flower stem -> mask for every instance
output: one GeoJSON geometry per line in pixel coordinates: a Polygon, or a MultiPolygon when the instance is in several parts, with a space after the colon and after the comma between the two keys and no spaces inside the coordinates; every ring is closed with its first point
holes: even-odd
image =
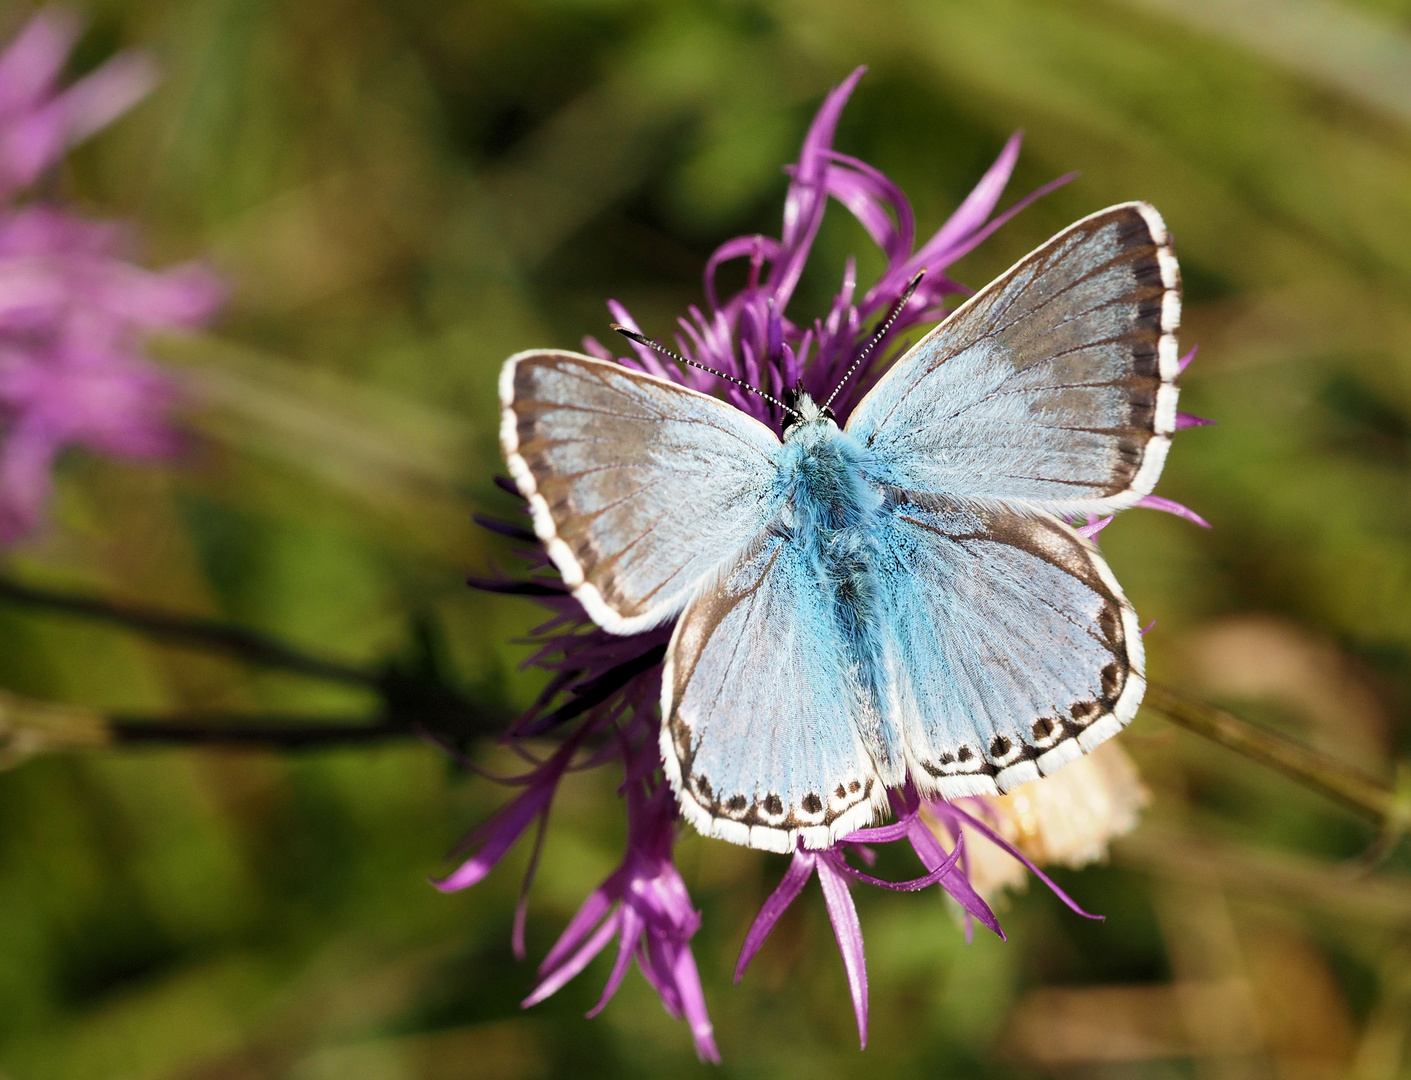
{"type": "Polygon", "coordinates": [[[22,584],[0,577],[0,600],[120,627],[157,639],[232,656],[253,664],[374,691],[381,705],[369,719],[326,718],[306,715],[255,714],[247,715],[203,711],[158,717],[113,715],[80,706],[28,699],[0,690],[0,768],[40,752],[131,745],[266,747],[289,749],[362,744],[421,735],[449,745],[503,733],[514,717],[497,701],[475,701],[461,692],[431,654],[412,664],[355,665],[310,654],[260,632],[207,617],[180,615],[98,597],[79,595],[22,584]]]}
{"type": "Polygon", "coordinates": [[[224,714],[167,715],[159,718],[112,716],[107,719],[107,728],[113,745],[217,746],[300,749],[363,744],[407,737],[417,733],[419,727],[404,717],[389,715],[369,721],[263,714],[247,716],[224,714]]]}
{"type": "Polygon", "coordinates": [[[1388,834],[1401,834],[1411,822],[1411,790],[1396,790],[1368,774],[1267,730],[1255,726],[1220,708],[1194,700],[1160,684],[1149,684],[1143,704],[1178,725],[1281,772],[1300,783],[1376,821],[1388,834]]]}
{"type": "Polygon", "coordinates": [[[222,652],[265,666],[278,668],[327,680],[377,688],[382,678],[380,671],[311,655],[259,632],[206,617],[177,615],[97,597],[83,596],[23,584],[0,577],[0,599],[31,607],[65,613],[138,631],[149,636],[222,652]]]}

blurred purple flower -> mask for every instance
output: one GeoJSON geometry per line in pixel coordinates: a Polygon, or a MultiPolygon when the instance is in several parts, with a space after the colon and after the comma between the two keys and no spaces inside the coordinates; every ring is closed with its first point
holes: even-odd
{"type": "MultiPolygon", "coordinates": [[[[898,188],[874,167],[832,149],[835,125],[863,70],[859,69],[826,97],[806,136],[787,191],[781,237],[747,236],[726,241],[707,261],[703,278],[709,311],[693,306],[679,322],[678,348],[685,356],[779,396],[799,382],[821,401],[860,356],[871,334],[870,324],[898,303],[918,269],[928,272],[885,335],[833,403],[840,423],[903,346],[907,331],[945,316],[944,298],[971,292],[946,276],[946,269],[1032,201],[1070,178],[1059,178],[996,215],[995,210],[1017,160],[1020,140],[1016,134],[957,211],[936,233],[917,247],[911,206],[898,188]],[[882,278],[859,298],[851,259],[827,315],[803,326],[785,315],[830,198],[852,212],[888,259],[882,278]],[[749,259],[745,288],[722,301],[717,294],[716,271],[726,260],[749,259]]],[[[702,1059],[718,1060],[688,943],[700,922],[671,859],[676,808],[661,776],[657,740],[661,664],[673,626],[623,638],[596,627],[564,587],[532,532],[513,524],[478,517],[480,524],[517,542],[531,574],[471,580],[478,589],[533,597],[554,613],[532,636],[539,648],[527,663],[551,674],[545,690],[504,739],[526,757],[523,740],[573,726],[557,753],[511,782],[525,791],[468,837],[461,850],[475,852],[438,887],[455,890],[479,882],[536,820],[541,840],[559,778],[568,770],[620,762],[629,823],[628,852],[621,866],[589,897],[540,967],[541,981],[524,1004],[540,1002],[577,974],[617,935],[619,950],[596,1014],[616,990],[633,956],[671,1014],[689,1020],[702,1059]]],[[[981,811],[978,818],[959,804],[924,802],[909,788],[891,793],[895,822],[851,833],[828,851],[799,850],[746,936],[735,973],[737,981],[787,907],[816,872],[843,959],[864,1046],[868,1019],[867,979],[860,923],[850,890],[852,881],[904,892],[939,886],[957,903],[970,934],[975,919],[1003,938],[997,918],[969,880],[961,824],[1032,869],[1069,907],[1086,915],[1001,834],[984,822],[984,800],[964,800],[981,811]],[[850,859],[872,865],[876,844],[907,844],[926,872],[912,880],[886,881],[857,868],[850,859]],[[955,841],[949,851],[926,821],[944,822],[955,841]]],[[[632,355],[619,358],[592,337],[583,342],[592,354],[720,396],[766,424],[777,425],[776,406],[709,373],[668,363],[650,349],[632,343],[632,355]]],[[[524,900],[539,857],[536,841],[513,929],[516,953],[523,955],[524,900]]],[[[641,329],[624,306],[609,300],[612,318],[635,332],[641,329]]],[[[1144,504],[1194,517],[1185,508],[1158,497],[1144,504]]],[[[1108,519],[1084,527],[1094,535],[1108,519]]]]}
{"type": "Polygon", "coordinates": [[[80,20],[65,10],[50,8],[32,18],[0,57],[0,198],[7,198],[35,181],[69,149],[120,116],[149,93],[157,81],[156,67],[147,56],[132,52],[121,54],[66,89],[58,89],[57,81],[81,29],[80,20]]]}
{"type": "Polygon", "coordinates": [[[141,353],[142,338],[152,331],[197,327],[214,313],[222,298],[221,285],[210,271],[193,263],[156,274],[127,261],[133,244],[124,227],[80,219],[59,206],[14,204],[16,194],[59,160],[66,149],[118,116],[148,92],[156,80],[152,63],[138,54],[122,54],[62,92],[54,85],[80,27],[70,15],[50,10],[34,17],[0,58],[0,427],[0,541],[15,541],[37,525],[51,485],[52,466],[60,450],[78,444],[109,455],[138,458],[171,455],[180,444],[165,415],[177,395],[169,379],[141,353]]]}

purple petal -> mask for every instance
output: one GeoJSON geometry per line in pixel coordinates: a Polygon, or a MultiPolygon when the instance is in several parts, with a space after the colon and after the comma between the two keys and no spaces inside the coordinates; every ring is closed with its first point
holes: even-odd
{"type": "Polygon", "coordinates": [[[878,878],[856,869],[846,862],[841,853],[834,849],[835,857],[829,862],[835,869],[861,882],[891,891],[919,891],[939,883],[954,872],[956,863],[961,852],[959,843],[955,850],[946,857],[923,877],[896,882],[878,878]]]}
{"type": "Polygon", "coordinates": [[[837,843],[842,844],[887,843],[902,839],[908,835],[910,817],[883,826],[867,827],[856,830],[840,838],[837,843]]]}
{"type": "Polygon", "coordinates": [[[767,236],[758,234],[733,238],[720,245],[708,259],[704,271],[704,289],[710,305],[713,309],[719,308],[715,284],[715,275],[721,263],[742,257],[748,257],[757,264],[767,261],[772,262],[778,258],[780,247],[779,241],[767,236]]]}
{"type": "Polygon", "coordinates": [[[107,267],[99,282],[94,300],[108,310],[139,326],[156,327],[195,327],[204,323],[224,302],[226,289],[221,279],[202,263],[186,264],[155,273],[124,263],[114,262],[107,267]]]}
{"type": "Polygon", "coordinates": [[[1090,914],[1083,909],[1016,847],[983,821],[963,810],[956,803],[932,804],[944,816],[952,816],[959,819],[974,829],[1021,863],[1036,876],[1071,910],[1083,917],[1096,921],[1103,921],[1105,916],[1090,914]]]}
{"type": "Polygon", "coordinates": [[[89,75],[73,85],[59,97],[58,102],[66,113],[68,144],[72,145],[86,138],[126,112],[150,93],[158,84],[160,77],[155,61],[142,52],[127,52],[114,57],[89,75]]]}
{"type": "Polygon", "coordinates": [[[1157,620],[1154,619],[1139,631],[1140,635],[1144,637],[1156,624],[1157,620]]]}
{"type": "Polygon", "coordinates": [[[1215,420],[1201,417],[1191,414],[1183,412],[1177,412],[1175,427],[1178,431],[1193,427],[1207,426],[1216,424],[1215,420]]]}
{"type": "Polygon", "coordinates": [[[834,151],[828,155],[836,164],[828,170],[826,184],[828,192],[854,214],[891,263],[904,260],[910,252],[914,241],[914,218],[909,202],[898,186],[880,171],[859,159],[834,151]]]}
{"type": "Polygon", "coordinates": [[[827,153],[831,148],[840,114],[866,68],[859,66],[836,88],[827,95],[805,137],[786,199],[780,253],[771,271],[769,282],[770,290],[781,309],[786,307],[801,274],[826,206],[827,194],[824,184],[829,166],[827,153]]]}
{"type": "Polygon", "coordinates": [[[477,831],[483,842],[479,850],[456,870],[445,878],[432,881],[436,888],[443,892],[457,891],[475,885],[487,875],[518,839],[537,815],[547,806],[557,786],[557,774],[551,782],[546,780],[536,783],[496,814],[477,831]]]}
{"type": "Polygon", "coordinates": [[[1077,528],[1076,531],[1086,539],[1092,540],[1114,520],[1113,514],[1099,519],[1090,520],[1088,524],[1077,528]]]}
{"type": "Polygon", "coordinates": [[[0,137],[0,160],[5,172],[3,180],[14,186],[28,185],[61,157],[66,149],[81,141],[125,112],[155,86],[157,77],[154,65],[141,54],[126,54],[115,58],[62,94],[24,116],[0,137]]]}
{"type": "Polygon", "coordinates": [[[1025,196],[976,231],[958,238],[950,244],[942,244],[934,240],[919,251],[909,263],[919,269],[924,266],[939,270],[967,254],[1019,213],[1040,198],[1075,179],[1078,173],[1068,173],[1053,180],[1025,196]]]}
{"type": "Polygon", "coordinates": [[[1205,528],[1211,528],[1210,524],[1196,512],[1173,500],[1153,495],[1147,495],[1134,504],[1134,506],[1153,509],[1170,513],[1183,518],[1205,528]]]}
{"type": "Polygon", "coordinates": [[[918,257],[947,250],[981,227],[993,212],[1012,174],[1021,150],[1023,135],[1022,130],[1014,133],[1007,141],[996,160],[953,214],[917,253],[918,257]]]}
{"type": "Polygon", "coordinates": [[[621,914],[620,910],[614,912],[583,945],[560,966],[544,977],[531,993],[521,1004],[521,1008],[528,1008],[546,999],[581,972],[587,965],[607,944],[618,930],[621,914]]]}
{"type": "Polygon", "coordinates": [[[1178,374],[1183,373],[1193,360],[1197,354],[1199,345],[1193,347],[1183,356],[1179,358],[1178,365],[1178,374]]]}
{"type": "Polygon", "coordinates": [[[641,916],[629,906],[624,905],[621,910],[619,948],[611,971],[598,1001],[592,1009],[586,1014],[589,1019],[598,1015],[615,994],[626,974],[644,926],[641,916]]]}
{"type": "Polygon", "coordinates": [[[736,967],[735,982],[740,982],[746,968],[784,912],[798,896],[812,874],[817,856],[812,852],[800,850],[795,852],[793,859],[781,882],[766,900],[746,935],[736,967]]]}
{"type": "Polygon", "coordinates": [[[675,979],[676,954],[681,944],[654,932],[642,936],[637,953],[639,968],[647,982],[657,993],[664,1009],[674,1019],[683,1019],[684,1007],[675,979]]]}
{"type": "Polygon", "coordinates": [[[0,540],[8,542],[16,540],[33,530],[40,520],[41,512],[51,487],[51,469],[60,444],[60,437],[38,418],[24,418],[6,436],[0,456],[0,540]]]}
{"type": "MultiPolygon", "coordinates": [[[[625,339],[645,371],[656,376],[679,382],[679,377],[673,375],[662,363],[657,353],[649,348],[629,339],[625,339]]],[[[624,306],[614,299],[609,299],[606,304],[615,321],[637,333],[642,333],[641,329],[632,315],[624,306]]]]}
{"type": "MultiPolygon", "coordinates": [[[[966,873],[960,870],[954,870],[941,880],[940,884],[964,909],[968,915],[977,919],[1003,940],[1007,940],[997,918],[987,903],[974,889],[966,873]]],[[[937,838],[924,823],[913,819],[908,837],[919,859],[930,869],[943,865],[947,855],[937,838]]],[[[956,855],[962,850],[964,841],[963,834],[956,830],[956,855]]]]}
{"type": "Polygon", "coordinates": [[[674,980],[681,1001],[682,1011],[691,1029],[697,1052],[700,1060],[720,1064],[721,1058],[713,1037],[713,1027],[707,1011],[697,967],[690,946],[682,942],[678,947],[674,969],[674,980]]]}
{"type": "Polygon", "coordinates": [[[526,954],[525,937],[529,892],[533,882],[543,850],[547,829],[549,813],[541,814],[530,859],[522,881],[520,893],[514,914],[511,939],[513,954],[517,960],[524,961],[526,954]]]}
{"type": "Polygon", "coordinates": [[[857,913],[846,880],[834,867],[831,860],[821,856],[816,861],[819,880],[842,957],[854,1006],[861,1046],[866,1047],[868,1021],[868,985],[862,935],[857,913]]]}
{"type": "Polygon", "coordinates": [[[37,103],[48,93],[61,72],[81,28],[77,19],[63,9],[49,8],[30,19],[0,57],[0,118],[10,116],[37,103]]]}
{"type": "Polygon", "coordinates": [[[571,919],[539,967],[540,976],[563,963],[563,959],[577,947],[599,921],[622,897],[622,884],[626,877],[625,867],[617,867],[606,880],[589,894],[571,919]]]}
{"type": "Polygon", "coordinates": [[[626,874],[625,868],[619,867],[592,893],[584,901],[575,915],[542,962],[539,969],[541,975],[558,966],[589,934],[592,929],[621,898],[626,874]]]}

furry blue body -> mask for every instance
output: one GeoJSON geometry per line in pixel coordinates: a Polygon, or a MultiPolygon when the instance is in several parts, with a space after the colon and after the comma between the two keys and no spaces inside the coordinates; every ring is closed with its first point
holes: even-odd
{"type": "Polygon", "coordinates": [[[794,404],[801,418],[786,430],[777,477],[777,496],[781,505],[778,526],[799,555],[812,588],[816,588],[844,646],[848,667],[847,678],[864,709],[858,718],[858,730],[884,777],[902,777],[900,733],[888,718],[886,704],[885,598],[888,588],[879,568],[886,558],[878,543],[883,517],[890,512],[880,487],[867,477],[872,456],[861,442],[844,431],[804,393],[794,404]]]}

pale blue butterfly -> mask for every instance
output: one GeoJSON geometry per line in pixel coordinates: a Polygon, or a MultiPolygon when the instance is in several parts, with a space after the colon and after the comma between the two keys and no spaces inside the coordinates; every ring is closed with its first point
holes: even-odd
{"type": "Polygon", "coordinates": [[[1145,688],[1143,650],[1135,614],[1097,548],[1066,522],[1127,507],[1152,492],[1176,426],[1180,277],[1165,226],[1152,206],[1132,202],[1095,213],[1056,236],[958,309],[892,366],[839,429],[828,410],[801,393],[791,400],[782,436],[719,399],[607,362],[567,352],[533,351],[512,356],[501,373],[502,449],[550,557],[591,618],[610,633],[633,634],[678,618],[663,669],[660,751],[684,816],[704,834],[772,851],[823,847],[885,813],[888,790],[911,782],[924,795],[946,797],[1002,792],[1051,772],[1110,737],[1133,717],[1145,688]]]}

